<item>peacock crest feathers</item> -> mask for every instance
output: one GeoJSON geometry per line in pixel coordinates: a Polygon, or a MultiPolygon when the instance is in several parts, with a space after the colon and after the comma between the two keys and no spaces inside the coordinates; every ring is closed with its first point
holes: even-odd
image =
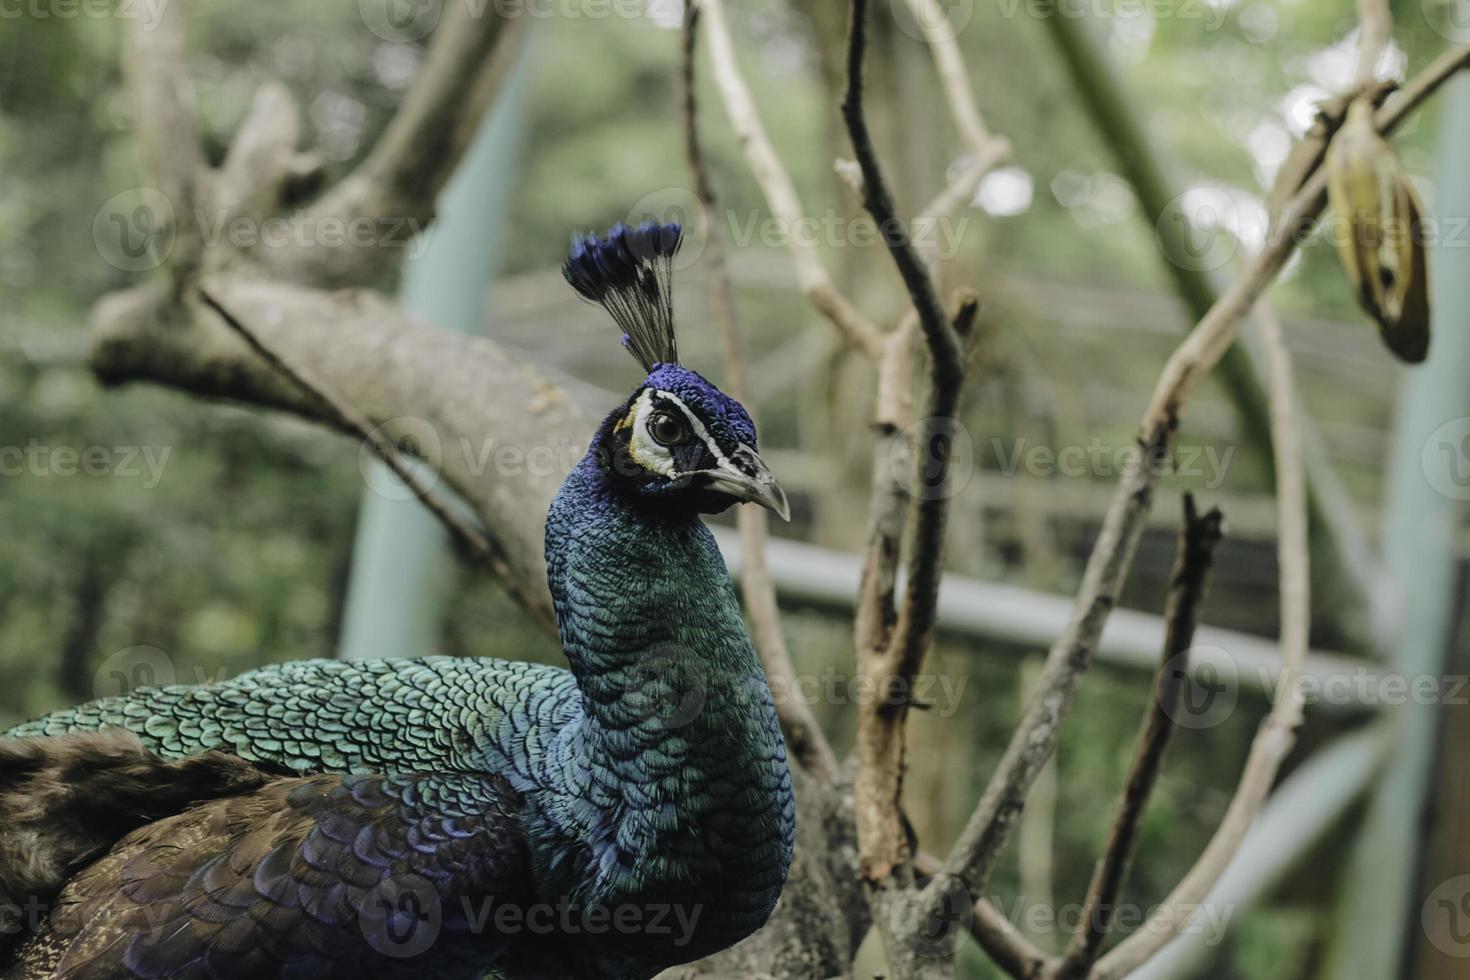
{"type": "Polygon", "coordinates": [[[602,238],[592,234],[574,234],[569,255],[562,269],[565,277],[579,295],[604,307],[623,331],[622,344],[649,373],[659,364],[678,364],[678,352],[673,320],[672,289],[672,260],[682,241],[682,227],[676,223],[662,224],[648,220],[634,228],[618,222],[602,238]]]}

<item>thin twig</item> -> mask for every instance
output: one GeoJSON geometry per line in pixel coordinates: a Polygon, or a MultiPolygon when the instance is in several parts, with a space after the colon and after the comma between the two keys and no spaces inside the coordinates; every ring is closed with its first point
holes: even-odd
{"type": "Polygon", "coordinates": [[[1200,516],[1189,493],[1184,495],[1184,520],[1165,610],[1166,630],[1160,662],[1155,672],[1150,702],[1138,735],[1125,784],[1106,843],[1083,903],[1078,929],[1055,975],[1060,980],[1080,980],[1088,975],[1112,926],[1117,900],[1126,879],[1144,811],[1161,770],[1163,756],[1178,717],[1190,647],[1213,561],[1213,552],[1221,537],[1222,518],[1218,508],[1200,516]]]}
{"type": "Polygon", "coordinates": [[[793,259],[802,292],[851,344],[876,363],[883,355],[882,333],[877,326],[867,319],[839,292],[813,246],[791,234],[805,216],[795,186],[769,141],[749,90],[739,68],[721,0],[697,0],[708,41],[712,73],[726,113],[751,170],[781,228],[793,259]]]}
{"type": "MultiPolygon", "coordinates": [[[[1115,605],[1146,518],[1158,472],[1157,459],[1168,452],[1179,409],[1194,384],[1206,375],[1231,341],[1242,320],[1284,264],[1301,231],[1308,228],[1325,204],[1325,174],[1319,169],[1286,205],[1276,234],[1175,351],[1163,371],[1142,422],[1138,450],[1120,480],[1089,559],[1067,629],[1050,650],[1038,694],[1032,700],[997,769],[944,865],[974,893],[982,893],[998,854],[1036,776],[1053,751],[1061,722],[1070,709],[1081,675],[1087,671],[1108,614],[1115,605]]],[[[1470,45],[1451,49],[1426,68],[1375,115],[1375,123],[1386,135],[1434,91],[1470,61],[1470,45]]],[[[945,895],[933,886],[926,890],[929,908],[939,910],[945,895]]]]}
{"type": "Polygon", "coordinates": [[[990,132],[984,122],[974,98],[970,81],[957,40],[958,33],[950,23],[947,12],[937,0],[908,0],[908,4],[932,54],[946,101],[967,155],[945,187],[914,217],[915,238],[930,245],[920,250],[931,266],[937,258],[937,239],[930,226],[944,219],[970,200],[983,177],[1010,155],[1009,141],[990,132]]]}
{"type": "MultiPolygon", "coordinates": [[[[741,539],[742,564],[740,582],[746,611],[751,620],[754,643],[776,696],[777,715],[795,756],[817,779],[830,782],[838,770],[835,755],[809,706],[801,699],[794,669],[784,636],[774,588],[765,557],[768,535],[767,512],[759,507],[739,507],[736,516],[741,539]]],[[[711,311],[721,331],[728,394],[747,406],[754,420],[754,404],[750,401],[744,337],[736,311],[721,232],[715,220],[706,220],[706,239],[702,258],[706,265],[711,311]]],[[[696,84],[696,59],[698,7],[691,6],[682,49],[683,120],[686,154],[695,194],[707,219],[716,214],[716,197],[706,169],[699,136],[696,84]]]]}
{"type": "Polygon", "coordinates": [[[1145,925],[1098,962],[1093,978],[1122,978],[1153,955],[1186,926],[1232,860],[1274,782],[1276,774],[1294,742],[1294,732],[1302,721],[1303,701],[1297,682],[1307,652],[1310,617],[1309,568],[1306,498],[1298,428],[1299,419],[1291,359],[1277,318],[1268,310],[1258,317],[1268,353],[1272,424],[1277,484],[1282,666],[1271,709],[1254,740],[1240,782],[1220,826],[1198,860],[1145,925]]]}
{"type": "MultiPolygon", "coordinates": [[[[265,361],[320,406],[324,418],[361,438],[469,552],[486,565],[496,577],[514,591],[522,589],[500,544],[483,530],[466,521],[454,508],[439,497],[432,486],[419,475],[418,468],[403,455],[390,439],[374,436],[372,422],[307,370],[289,364],[256,333],[237,318],[206,290],[201,288],[199,293],[203,303],[237,334],[265,361]]],[[[539,605],[522,596],[523,606],[534,615],[539,605]]]]}
{"type": "Polygon", "coordinates": [[[1358,0],[1357,5],[1359,24],[1358,53],[1355,74],[1355,87],[1366,86],[1375,80],[1378,63],[1391,41],[1393,23],[1388,0],[1358,0]]]}
{"type": "MultiPolygon", "coordinates": [[[[964,372],[964,352],[959,335],[969,333],[979,304],[973,296],[964,297],[953,323],[939,301],[937,289],[899,219],[867,127],[862,97],[866,36],[866,0],[852,0],[847,65],[848,83],[842,111],[863,177],[864,199],[907,286],[929,351],[930,379],[928,413],[920,425],[916,445],[911,446],[913,477],[911,512],[914,530],[905,596],[890,636],[876,657],[872,648],[859,649],[860,670],[879,681],[882,697],[859,717],[858,750],[860,765],[856,783],[860,870],[868,880],[883,881],[908,855],[900,811],[905,725],[914,680],[932,636],[949,499],[950,443],[964,372]]],[[[896,540],[886,543],[890,561],[896,540]]]]}
{"type": "MultiPolygon", "coordinates": [[[[916,674],[933,633],[948,509],[953,490],[949,482],[950,458],[963,372],[962,361],[958,378],[943,377],[931,350],[931,379],[928,415],[920,429],[920,443],[913,457],[919,483],[914,488],[911,515],[914,531],[904,600],[889,648],[889,659],[897,662],[896,673],[907,682],[916,674]]],[[[979,300],[973,293],[963,292],[959,298],[952,335],[969,335],[978,312],[979,300]]]]}
{"type": "Polygon", "coordinates": [[[932,372],[938,389],[957,389],[963,378],[963,351],[954,328],[945,312],[936,287],[913,245],[904,222],[900,219],[888,188],[868,129],[863,106],[863,67],[866,45],[866,0],[853,0],[847,60],[847,89],[842,104],[842,112],[863,177],[865,207],[870,212],[910,294],[931,354],[932,372]]]}

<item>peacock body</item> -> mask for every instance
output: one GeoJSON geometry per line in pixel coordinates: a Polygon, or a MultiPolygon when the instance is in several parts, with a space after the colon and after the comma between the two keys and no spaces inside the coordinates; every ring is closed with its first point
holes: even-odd
{"type": "Polygon", "coordinates": [[[649,375],[625,403],[607,416],[551,506],[545,531],[549,581],[569,669],[484,659],[306,661],[265,668],[219,684],[146,689],[52,713],[0,738],[0,808],[10,843],[0,845],[0,906],[33,902],[40,912],[17,933],[3,977],[383,977],[643,978],[734,944],[770,916],[789,867],[795,827],[791,780],[775,711],[720,554],[699,515],[748,499],[784,512],[784,499],[755,452],[755,431],[744,408],[676,360],[668,279],[678,227],[646,225],[576,242],[566,272],[577,291],[609,308],[649,375]]]}

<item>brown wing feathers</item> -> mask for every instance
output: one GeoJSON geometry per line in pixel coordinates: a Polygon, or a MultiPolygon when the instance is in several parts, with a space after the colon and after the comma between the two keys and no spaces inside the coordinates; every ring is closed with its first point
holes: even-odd
{"type": "MultiPolygon", "coordinates": [[[[24,910],[48,904],[77,869],[102,853],[134,829],[179,812],[200,801],[250,792],[262,786],[272,776],[238,757],[213,752],[174,761],[164,761],[145,749],[135,734],[117,728],[103,732],[48,738],[0,739],[0,895],[0,909],[24,910]]],[[[0,934],[0,958],[18,935],[0,934]]]]}

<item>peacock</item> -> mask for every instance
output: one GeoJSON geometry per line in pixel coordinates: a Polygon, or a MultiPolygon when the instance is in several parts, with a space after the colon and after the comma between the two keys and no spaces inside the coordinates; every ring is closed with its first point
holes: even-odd
{"type": "Polygon", "coordinates": [[[743,622],[726,567],[702,516],[748,501],[788,517],[786,497],[761,458],[748,411],[678,359],[672,295],[673,258],[683,238],[679,225],[651,222],[574,238],[563,272],[575,292],[607,309],[647,376],[602,422],[549,508],[545,539],[549,583],[568,669],[489,659],[315,660],[272,665],[217,684],[140,689],[49,714],[0,736],[0,977],[270,978],[367,977],[642,978],[728,947],[757,930],[771,915],[790,866],[796,824],[791,775],[771,696],[743,622]]]}

